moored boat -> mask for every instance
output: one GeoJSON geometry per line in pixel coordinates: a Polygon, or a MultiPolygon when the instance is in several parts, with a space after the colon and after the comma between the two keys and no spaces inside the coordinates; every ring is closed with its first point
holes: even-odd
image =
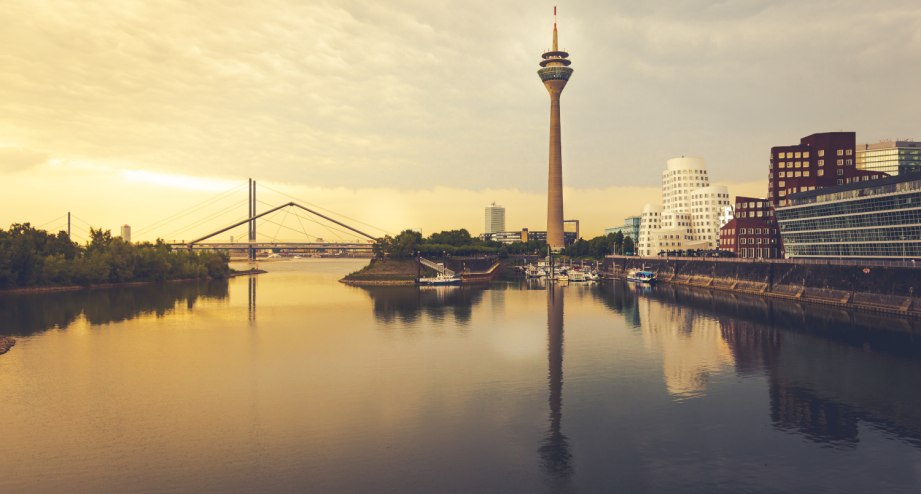
{"type": "Polygon", "coordinates": [[[626,279],[630,281],[641,283],[653,283],[657,280],[656,273],[651,271],[641,270],[636,270],[629,272],[626,279]]]}
{"type": "Polygon", "coordinates": [[[455,285],[461,283],[461,278],[455,275],[439,274],[434,277],[423,277],[418,279],[418,283],[421,285],[433,286],[446,285],[455,285]]]}

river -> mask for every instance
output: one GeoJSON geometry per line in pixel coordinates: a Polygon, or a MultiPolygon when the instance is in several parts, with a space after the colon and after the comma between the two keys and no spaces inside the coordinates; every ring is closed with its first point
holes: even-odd
{"type": "Polygon", "coordinates": [[[65,293],[0,297],[0,334],[16,337],[17,345],[0,358],[0,492],[200,492],[433,493],[582,492],[813,492],[921,492],[921,324],[900,319],[667,285],[650,288],[621,284],[548,286],[520,281],[497,282],[485,287],[350,287],[336,281],[365,261],[304,259],[262,263],[268,274],[219,282],[172,284],[65,293]]]}

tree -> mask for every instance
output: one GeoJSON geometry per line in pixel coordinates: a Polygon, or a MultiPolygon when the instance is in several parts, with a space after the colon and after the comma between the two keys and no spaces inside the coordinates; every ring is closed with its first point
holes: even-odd
{"type": "Polygon", "coordinates": [[[622,231],[617,231],[613,236],[614,253],[622,255],[624,251],[623,246],[625,237],[622,231]]]}
{"type": "Polygon", "coordinates": [[[633,239],[629,236],[624,237],[623,250],[624,255],[635,255],[635,249],[633,239]]]}

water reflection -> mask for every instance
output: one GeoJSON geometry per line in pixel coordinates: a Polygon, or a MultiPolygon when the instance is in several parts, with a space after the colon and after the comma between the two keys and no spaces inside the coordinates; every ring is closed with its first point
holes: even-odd
{"type": "Polygon", "coordinates": [[[21,336],[30,336],[54,328],[66,328],[82,315],[90,323],[96,325],[129,320],[144,314],[154,314],[159,317],[174,309],[180,302],[191,310],[198,299],[223,299],[228,297],[228,281],[222,280],[197,282],[157,284],[107,289],[84,290],[58,293],[12,295],[0,296],[0,335],[21,336]]]}
{"type": "MultiPolygon", "coordinates": [[[[687,331],[704,342],[711,341],[715,328],[738,377],[767,376],[771,423],[778,430],[797,433],[815,442],[852,449],[858,443],[862,422],[921,446],[921,397],[917,392],[917,376],[921,375],[921,341],[918,337],[919,321],[870,313],[845,311],[841,309],[696,288],[662,285],[632,301],[643,315],[642,330],[645,338],[658,338],[664,325],[671,325],[676,331],[661,344],[667,381],[669,377],[670,346],[676,346],[682,332],[687,331]]],[[[607,306],[626,316],[629,297],[623,285],[616,284],[599,293],[607,306]]],[[[706,356],[706,351],[685,344],[681,359],[694,362],[706,356]]]]}
{"type": "Polygon", "coordinates": [[[481,302],[487,286],[452,286],[430,287],[404,286],[369,286],[360,288],[370,296],[373,302],[373,312],[378,321],[388,324],[395,322],[413,323],[419,320],[422,314],[434,321],[440,321],[449,315],[461,326],[467,325],[470,320],[473,307],[481,302]]]}
{"type": "Polygon", "coordinates": [[[541,458],[541,466],[554,488],[553,492],[559,492],[569,484],[573,471],[573,457],[567,436],[562,431],[563,350],[564,336],[564,295],[566,287],[552,283],[547,289],[548,362],[549,410],[549,429],[538,450],[541,458]]]}

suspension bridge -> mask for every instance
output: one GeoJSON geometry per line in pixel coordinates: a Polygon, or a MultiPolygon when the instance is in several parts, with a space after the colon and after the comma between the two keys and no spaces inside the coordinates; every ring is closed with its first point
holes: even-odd
{"type": "MultiPolygon", "coordinates": [[[[247,200],[237,201],[241,186],[236,186],[199,203],[137,230],[133,236],[162,239],[174,249],[203,250],[219,250],[254,260],[259,255],[290,255],[299,254],[329,256],[370,256],[377,238],[390,232],[297,198],[262,184],[258,189],[283,200],[273,203],[257,200],[256,180],[249,179],[247,200]],[[246,215],[237,215],[245,203],[247,210],[246,215]],[[194,240],[170,240],[178,237],[192,237],[194,240]]],[[[89,229],[91,223],[67,213],[66,233],[71,236],[71,221],[81,228],[89,229]]],[[[89,239],[76,234],[70,237],[77,241],[89,239]]],[[[42,226],[62,221],[63,216],[42,226]]]]}

